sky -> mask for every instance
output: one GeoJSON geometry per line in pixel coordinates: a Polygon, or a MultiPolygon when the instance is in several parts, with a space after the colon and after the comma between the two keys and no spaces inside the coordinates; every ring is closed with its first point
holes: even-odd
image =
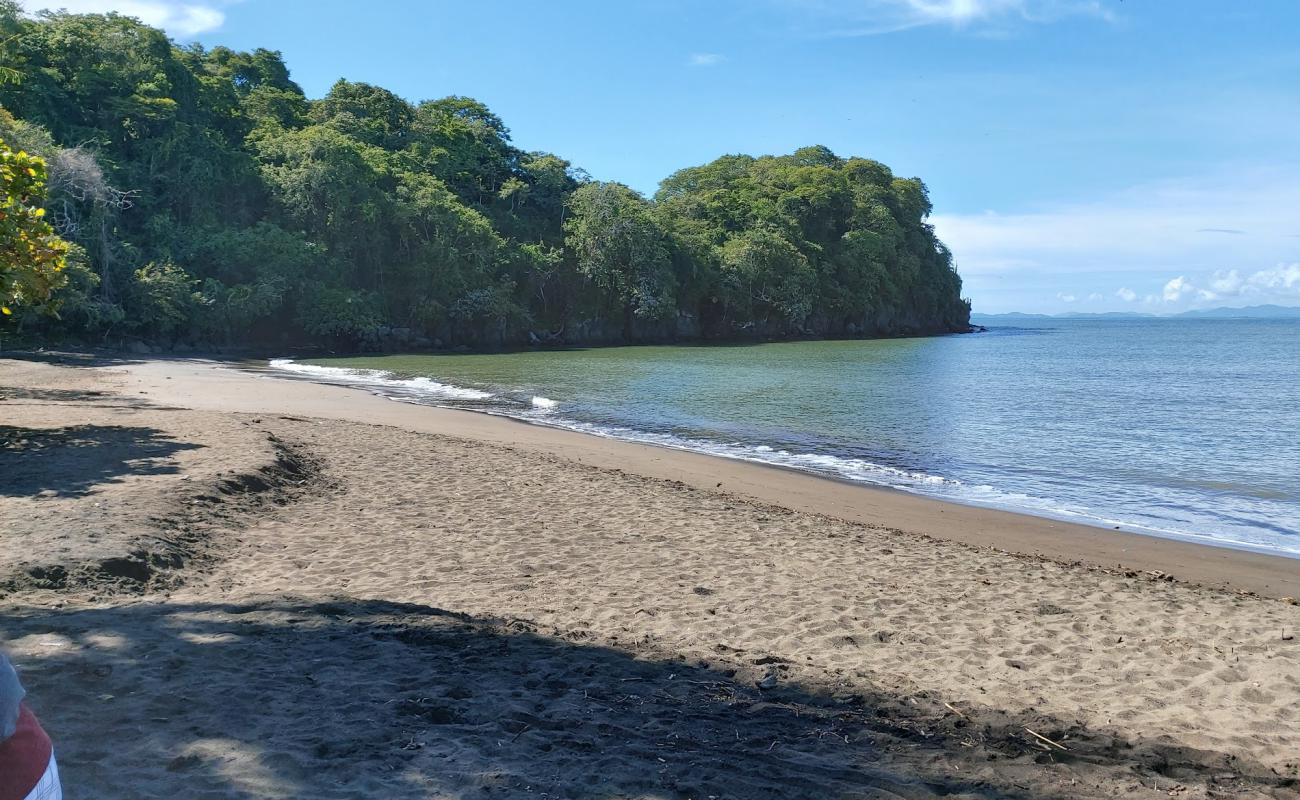
{"type": "Polygon", "coordinates": [[[29,9],[55,5],[73,11],[118,11],[165,28],[178,42],[279,50],[307,95],[318,98],[340,77],[382,85],[413,101],[455,94],[479,98],[505,120],[519,148],[557,152],[598,179],[623,181],[648,195],[673,171],[730,153],[780,154],[811,144],[882,161],[900,175],[921,177],[930,188],[935,229],[951,249],[976,312],[1175,312],[1192,308],[1272,303],[1300,305],[1300,6],[1295,0],[668,0],[518,2],[218,0],[24,0],[29,9]]]}

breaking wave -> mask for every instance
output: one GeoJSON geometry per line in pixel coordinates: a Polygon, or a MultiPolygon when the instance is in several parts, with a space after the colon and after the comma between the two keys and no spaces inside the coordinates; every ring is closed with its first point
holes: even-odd
{"type": "Polygon", "coordinates": [[[425,377],[402,377],[386,370],[360,369],[331,367],[300,363],[291,359],[271,359],[268,365],[274,369],[290,372],[324,382],[372,388],[386,394],[395,390],[408,392],[421,397],[455,400],[485,400],[494,397],[489,392],[441,383],[425,377]]]}
{"type": "Polygon", "coordinates": [[[495,392],[443,383],[426,377],[407,377],[385,370],[319,366],[282,358],[269,361],[270,368],[320,382],[364,388],[386,398],[406,402],[468,409],[617,440],[630,441],[801,471],[850,482],[886,487],[959,503],[995,508],[1104,527],[1124,529],[1167,537],[1300,555],[1300,548],[1268,537],[1227,539],[1159,524],[1160,520],[1119,519],[1086,506],[1000,489],[988,484],[967,482],[943,475],[880,463],[865,458],[794,450],[763,444],[719,440],[589,421],[560,413],[561,402],[538,394],[500,389],[495,392]]]}

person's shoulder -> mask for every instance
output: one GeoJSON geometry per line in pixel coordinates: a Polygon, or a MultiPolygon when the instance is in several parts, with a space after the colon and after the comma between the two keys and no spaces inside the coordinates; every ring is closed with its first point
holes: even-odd
{"type": "Polygon", "coordinates": [[[0,652],[0,741],[10,738],[15,732],[20,711],[21,702],[26,694],[20,682],[16,671],[12,664],[4,654],[0,652]]]}

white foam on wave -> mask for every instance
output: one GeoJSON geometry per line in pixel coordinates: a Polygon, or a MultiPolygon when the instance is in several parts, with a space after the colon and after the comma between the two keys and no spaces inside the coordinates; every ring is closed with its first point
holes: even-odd
{"type": "MultiPolygon", "coordinates": [[[[996,488],[986,484],[967,483],[954,478],[881,464],[864,459],[811,453],[798,453],[765,445],[714,442],[710,440],[649,432],[619,426],[601,425],[557,417],[543,418],[518,415],[544,424],[604,437],[642,443],[804,471],[858,483],[867,483],[958,503],[988,507],[1109,528],[1121,527],[1126,530],[1150,535],[1295,556],[1300,555],[1300,548],[1273,541],[1246,541],[1128,520],[1115,519],[1088,507],[996,488]]],[[[517,416],[505,410],[487,412],[506,416],[517,416]]]]}
{"type": "Polygon", "coordinates": [[[1115,518],[1088,507],[978,484],[917,470],[896,467],[859,458],[789,451],[762,444],[730,443],[581,421],[557,414],[559,402],[540,395],[532,395],[526,403],[518,398],[498,397],[489,392],[442,383],[425,377],[402,378],[386,370],[331,367],[300,363],[291,359],[273,359],[268,363],[272,368],[321,381],[367,388],[390,399],[407,402],[470,401],[492,400],[493,404],[476,406],[475,410],[599,436],[799,470],[853,482],[873,484],[960,503],[990,507],[1111,528],[1118,528],[1166,537],[1300,557],[1300,546],[1269,539],[1244,540],[1115,518]]]}
{"type": "Polygon", "coordinates": [[[482,400],[494,397],[489,392],[442,383],[425,377],[402,378],[389,371],[384,370],[332,367],[301,363],[287,358],[271,359],[268,365],[272,368],[322,380],[378,389],[408,391],[421,396],[428,396],[435,399],[482,400]]]}
{"type": "MultiPolygon", "coordinates": [[[[920,471],[902,469],[861,459],[811,453],[796,453],[766,445],[752,445],[741,443],[727,443],[670,434],[656,433],[618,426],[602,425],[569,419],[548,419],[545,424],[604,437],[632,441],[683,450],[819,473],[849,480],[906,489],[947,487],[955,493],[965,486],[961,481],[920,471]]],[[[510,416],[510,411],[494,412],[510,416]]]]}

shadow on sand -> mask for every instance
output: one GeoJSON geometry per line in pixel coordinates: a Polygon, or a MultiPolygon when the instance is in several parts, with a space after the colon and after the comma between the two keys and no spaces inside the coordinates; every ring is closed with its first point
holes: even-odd
{"type": "Polygon", "coordinates": [[[98,484],[120,481],[125,476],[167,474],[178,472],[170,457],[178,452],[198,448],[202,445],[178,441],[162,431],[148,427],[77,425],[58,428],[29,428],[0,425],[0,496],[30,496],[45,492],[64,497],[82,496],[98,484]]]}
{"type": "Polygon", "coordinates": [[[543,636],[525,622],[477,619],[425,606],[350,599],[315,603],[284,598],[252,603],[139,603],[113,608],[13,609],[0,619],[0,639],[13,644],[33,704],[55,739],[69,797],[129,798],[350,797],[748,798],[1094,797],[1100,786],[1130,785],[1144,795],[1183,780],[1227,772],[1236,791],[1285,792],[1288,780],[1220,755],[1149,742],[1135,743],[1039,717],[1034,730],[1067,741],[1070,751],[1045,752],[1024,735],[1020,718],[945,713],[937,701],[876,695],[833,696],[783,681],[768,692],[736,681],[724,667],[642,657],[616,649],[543,636]]]}
{"type": "Polygon", "coordinates": [[[0,351],[0,358],[37,362],[54,365],[90,367],[121,366],[143,362],[149,358],[132,355],[119,351],[93,349],[71,350],[37,350],[19,349],[0,351]]]}

